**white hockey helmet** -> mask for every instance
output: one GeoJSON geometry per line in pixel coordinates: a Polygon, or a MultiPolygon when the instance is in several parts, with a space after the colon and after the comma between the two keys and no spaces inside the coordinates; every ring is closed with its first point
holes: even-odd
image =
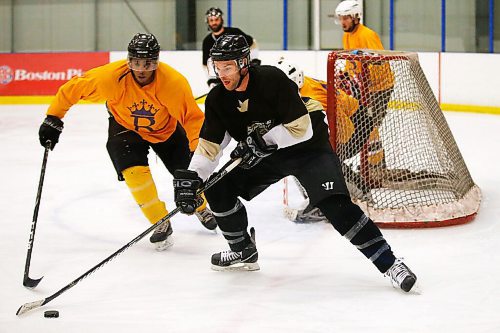
{"type": "Polygon", "coordinates": [[[361,20],[362,14],[362,8],[360,4],[357,0],[344,0],[339,3],[335,10],[335,15],[338,19],[339,16],[350,16],[353,18],[357,18],[361,20]]]}
{"type": "Polygon", "coordinates": [[[296,83],[299,89],[303,87],[304,81],[304,74],[302,69],[296,65],[287,61],[284,57],[280,57],[275,65],[275,66],[281,70],[287,75],[289,79],[296,83]]]}

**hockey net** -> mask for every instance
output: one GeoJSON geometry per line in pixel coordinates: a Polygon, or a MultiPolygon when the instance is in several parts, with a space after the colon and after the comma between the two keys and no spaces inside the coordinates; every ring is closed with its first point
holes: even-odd
{"type": "Polygon", "coordinates": [[[328,107],[327,114],[330,130],[330,140],[341,161],[343,170],[353,201],[358,204],[369,217],[382,227],[431,227],[466,223],[474,218],[480,206],[481,192],[472,179],[442,112],[420,66],[417,53],[404,52],[363,50],[330,52],[328,59],[328,107]]]}

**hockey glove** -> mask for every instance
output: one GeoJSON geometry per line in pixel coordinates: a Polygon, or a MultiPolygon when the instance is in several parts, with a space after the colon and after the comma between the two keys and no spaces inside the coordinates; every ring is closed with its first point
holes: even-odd
{"type": "Polygon", "coordinates": [[[58,143],[59,137],[63,129],[63,121],[57,117],[52,115],[48,115],[43,122],[40,127],[39,132],[39,138],[41,145],[45,147],[48,141],[50,141],[50,148],[52,151],[57,143],[58,143]]]}
{"type": "Polygon", "coordinates": [[[183,169],[179,169],[174,172],[174,178],[173,182],[174,186],[174,195],[176,206],[181,209],[182,213],[189,214],[193,214],[199,206],[201,206],[203,202],[203,198],[197,194],[198,189],[202,186],[203,180],[198,176],[197,172],[189,170],[183,169]]]}
{"type": "Polygon", "coordinates": [[[231,152],[230,157],[234,159],[237,158],[242,158],[242,162],[238,166],[244,169],[249,169],[253,167],[259,163],[263,158],[269,156],[277,150],[277,145],[273,144],[268,146],[261,135],[257,131],[253,131],[244,141],[240,141],[235,149],[231,152]]]}

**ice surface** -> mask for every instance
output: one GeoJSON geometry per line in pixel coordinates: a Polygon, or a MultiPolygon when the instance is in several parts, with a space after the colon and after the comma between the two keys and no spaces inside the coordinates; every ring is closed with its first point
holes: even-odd
{"type": "MultiPolygon", "coordinates": [[[[46,106],[36,105],[12,106],[3,104],[0,108],[1,190],[0,195],[1,236],[0,249],[0,332],[191,332],[500,332],[500,263],[498,249],[500,242],[500,180],[498,176],[500,133],[500,117],[476,114],[446,113],[447,118],[473,178],[483,191],[483,203],[476,220],[467,225],[423,230],[383,230],[384,234],[397,255],[405,257],[407,263],[418,276],[422,295],[409,295],[399,292],[356,250],[329,225],[323,223],[300,225],[288,221],[282,215],[282,182],[273,186],[247,205],[251,227],[255,225],[261,270],[256,272],[221,273],[210,270],[210,254],[228,248],[222,235],[205,230],[194,217],[176,215],[173,220],[175,246],[164,252],[156,252],[146,237],[105,266],[49,303],[20,317],[15,314],[20,305],[50,296],[148,228],[149,224],[136,206],[124,183],[118,182],[105,148],[107,132],[107,113],[102,105],[77,105],[67,115],[61,141],[49,156],[35,239],[30,278],[45,277],[35,290],[22,287],[23,272],[43,153],[37,134],[46,106]],[[60,310],[60,318],[44,319],[43,312],[50,309],[60,310]]],[[[158,159],[150,155],[152,171],[162,199],[173,208],[171,177],[158,159]]]]}

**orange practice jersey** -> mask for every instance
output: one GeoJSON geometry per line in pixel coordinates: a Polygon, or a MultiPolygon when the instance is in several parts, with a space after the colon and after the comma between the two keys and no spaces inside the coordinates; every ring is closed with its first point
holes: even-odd
{"type": "Polygon", "coordinates": [[[349,33],[344,31],[343,38],[343,45],[344,49],[364,49],[383,50],[384,48],[378,35],[372,30],[360,23],[354,31],[349,33]]]}
{"type": "MultiPolygon", "coordinates": [[[[344,32],[343,37],[343,48],[347,50],[356,49],[362,49],[383,50],[384,48],[380,39],[377,33],[360,23],[352,33],[344,32]]],[[[370,76],[370,90],[375,91],[387,90],[393,87],[394,83],[394,78],[388,63],[384,63],[377,65],[370,65],[368,69],[370,76]]],[[[362,71],[358,62],[356,65],[350,64],[346,64],[346,70],[353,71],[358,74],[362,71]]]]}
{"type": "MultiPolygon", "coordinates": [[[[359,102],[353,97],[345,93],[345,92],[337,88],[336,93],[337,109],[338,139],[340,143],[346,143],[352,136],[354,132],[354,125],[350,118],[358,110],[359,102]]],[[[304,76],[304,84],[300,91],[301,96],[313,99],[321,103],[325,111],[327,107],[327,82],[304,76]]]]}
{"type": "Polygon", "coordinates": [[[119,124],[137,133],[145,140],[152,143],[162,142],[168,139],[175,130],[178,121],[182,125],[186,132],[190,145],[190,150],[194,151],[198,143],[199,133],[204,120],[204,115],[196,103],[189,85],[185,77],[168,65],[160,62],[155,73],[155,78],[153,82],[143,87],[135,82],[126,60],[120,60],[89,70],[82,76],[75,76],[59,88],[54,100],[48,108],[47,115],[52,115],[63,118],[69,108],[80,100],[85,100],[95,102],[106,102],[107,108],[119,124]]]}

